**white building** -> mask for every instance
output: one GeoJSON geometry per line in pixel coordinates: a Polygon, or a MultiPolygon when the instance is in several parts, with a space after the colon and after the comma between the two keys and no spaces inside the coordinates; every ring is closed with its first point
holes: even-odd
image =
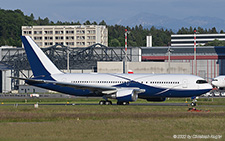
{"type": "Polygon", "coordinates": [[[108,46],[108,30],[106,26],[104,25],[67,25],[63,26],[22,26],[22,35],[25,36],[31,36],[34,41],[41,47],[49,47],[53,45],[60,44],[67,46],[74,47],[87,47],[97,43],[104,44],[102,45],[108,46]]]}
{"type": "MultiPolygon", "coordinates": [[[[175,35],[171,35],[171,46],[176,47],[193,47],[194,45],[194,34],[177,34],[175,35]]],[[[225,41],[225,34],[196,34],[196,44],[197,46],[204,45],[208,42],[210,42],[216,39],[220,41],[225,41]]]]}
{"type": "Polygon", "coordinates": [[[148,35],[150,36],[146,36],[146,47],[152,47],[152,35],[148,35]]]}

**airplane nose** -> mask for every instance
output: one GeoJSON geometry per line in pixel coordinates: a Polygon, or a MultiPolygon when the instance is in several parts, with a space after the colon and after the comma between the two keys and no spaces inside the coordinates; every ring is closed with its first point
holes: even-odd
{"type": "Polygon", "coordinates": [[[210,90],[213,88],[211,84],[207,84],[207,89],[211,89],[210,90]]]}
{"type": "Polygon", "coordinates": [[[213,88],[211,84],[209,84],[209,88],[212,89],[213,88]]]}
{"type": "Polygon", "coordinates": [[[216,85],[216,81],[212,81],[211,84],[215,86],[216,85]]]}

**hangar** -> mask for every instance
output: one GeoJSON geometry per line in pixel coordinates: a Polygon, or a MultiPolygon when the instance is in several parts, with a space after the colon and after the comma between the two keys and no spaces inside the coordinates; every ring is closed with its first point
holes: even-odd
{"type": "MultiPolygon", "coordinates": [[[[194,48],[192,47],[171,47],[172,52],[170,58],[172,63],[173,62],[190,62],[191,74],[197,75],[206,79],[209,81],[210,79],[215,77],[219,75],[225,74],[225,47],[209,46],[200,46],[202,47],[197,47],[196,54],[196,64],[195,66],[194,59],[194,48]]],[[[155,47],[151,48],[142,48],[142,61],[153,61],[164,62],[168,62],[169,58],[167,53],[168,51],[168,47],[155,47]]]]}

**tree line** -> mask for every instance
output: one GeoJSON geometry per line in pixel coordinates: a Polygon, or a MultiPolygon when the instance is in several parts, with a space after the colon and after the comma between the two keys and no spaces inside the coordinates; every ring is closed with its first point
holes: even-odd
{"type": "MultiPolygon", "coordinates": [[[[55,22],[49,20],[47,17],[43,19],[39,17],[39,18],[35,19],[33,13],[29,16],[24,14],[21,10],[17,9],[18,10],[8,10],[0,9],[0,46],[8,45],[11,46],[21,46],[21,42],[20,37],[22,32],[21,26],[48,25],[82,25],[80,24],[89,25],[107,25],[108,30],[108,46],[115,47],[124,46],[125,42],[124,35],[126,29],[130,32],[128,36],[128,46],[146,46],[146,36],[152,35],[153,39],[152,43],[154,47],[155,46],[166,46],[170,45],[171,38],[171,34],[193,34],[195,29],[195,28],[191,27],[187,28],[183,27],[176,32],[176,33],[171,30],[161,28],[159,29],[153,26],[150,28],[145,28],[144,29],[142,25],[138,25],[134,27],[131,27],[119,25],[108,25],[106,23],[103,19],[100,23],[87,21],[83,23],[77,22],[63,22],[59,21],[55,22]]],[[[225,32],[222,29],[219,33],[214,26],[212,29],[204,29],[199,27],[196,29],[200,34],[223,33],[225,32]]],[[[220,45],[225,45],[219,41],[214,41],[220,45]]],[[[214,43],[209,43],[210,45],[214,43]]]]}

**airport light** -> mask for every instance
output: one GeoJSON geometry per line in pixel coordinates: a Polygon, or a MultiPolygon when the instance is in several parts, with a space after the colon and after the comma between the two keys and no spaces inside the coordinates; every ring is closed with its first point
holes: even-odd
{"type": "Polygon", "coordinates": [[[172,50],[169,45],[167,52],[168,52],[168,72],[170,75],[170,67],[171,57],[170,59],[171,55],[171,52],[175,50],[172,50]]]}
{"type": "Polygon", "coordinates": [[[67,73],[70,73],[69,66],[69,60],[70,48],[68,45],[66,49],[67,49],[67,73]]]}
{"type": "Polygon", "coordinates": [[[125,65],[124,73],[128,73],[127,64],[127,37],[130,32],[130,30],[129,32],[126,28],[125,31],[125,63],[124,61],[125,65]]]}

